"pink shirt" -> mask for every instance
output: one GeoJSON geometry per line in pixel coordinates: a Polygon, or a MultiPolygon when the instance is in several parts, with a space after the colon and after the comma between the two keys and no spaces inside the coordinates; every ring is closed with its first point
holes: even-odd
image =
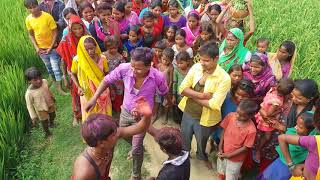
{"type": "Polygon", "coordinates": [[[148,102],[152,109],[154,105],[154,97],[157,92],[161,95],[165,95],[169,90],[166,80],[163,73],[152,67],[150,67],[149,73],[145,79],[139,90],[134,88],[135,80],[133,70],[130,63],[122,63],[109,74],[105,76],[104,80],[108,85],[120,80],[123,80],[125,89],[124,92],[123,108],[124,108],[130,112],[135,106],[135,101],[138,97],[143,96],[148,102]]]}
{"type": "Polygon", "coordinates": [[[301,136],[299,139],[299,145],[307,149],[309,153],[305,161],[305,168],[315,177],[317,174],[318,169],[319,165],[319,156],[317,148],[317,144],[315,136],[301,136]]]}

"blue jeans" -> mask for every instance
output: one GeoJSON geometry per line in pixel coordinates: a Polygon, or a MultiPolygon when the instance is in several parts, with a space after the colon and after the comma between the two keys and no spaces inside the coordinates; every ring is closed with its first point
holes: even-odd
{"type": "Polygon", "coordinates": [[[46,54],[40,55],[40,57],[44,63],[46,67],[49,74],[57,81],[61,81],[62,77],[60,67],[60,57],[57,53],[55,49],[52,49],[50,53],[48,54],[46,54]]]}

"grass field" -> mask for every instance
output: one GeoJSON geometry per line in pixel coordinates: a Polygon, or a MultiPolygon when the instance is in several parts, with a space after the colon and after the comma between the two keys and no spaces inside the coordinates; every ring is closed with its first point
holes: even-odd
{"type": "MultiPolygon", "coordinates": [[[[0,23],[1,25],[0,36],[1,41],[0,46],[0,66],[7,66],[1,69],[13,69],[15,73],[8,72],[16,80],[8,78],[9,82],[2,79],[1,90],[1,101],[0,108],[1,112],[0,131],[0,179],[69,179],[74,158],[83,148],[84,144],[80,141],[79,128],[71,128],[71,101],[69,96],[68,98],[57,96],[58,106],[58,115],[57,119],[59,126],[53,131],[54,137],[49,143],[42,138],[42,132],[40,128],[31,131],[23,135],[23,132],[28,130],[26,125],[29,120],[26,111],[23,99],[23,93],[25,86],[21,76],[13,75],[17,73],[22,73],[27,66],[33,65],[40,67],[44,70],[42,63],[36,55],[27,35],[24,21],[27,14],[23,5],[23,1],[1,0],[0,5],[2,9],[0,16],[0,23]],[[5,132],[17,132],[13,136],[5,132]],[[11,68],[13,64],[17,64],[16,68],[11,68]],[[16,131],[18,126],[20,132],[16,131]],[[17,162],[20,162],[16,169],[17,162]]],[[[274,53],[283,40],[293,40],[296,44],[298,48],[298,58],[295,65],[293,73],[293,77],[298,78],[303,78],[308,77],[316,80],[320,84],[320,58],[317,56],[320,51],[320,34],[318,31],[320,27],[319,15],[320,13],[320,0],[254,0],[254,13],[256,21],[256,31],[254,35],[248,43],[249,48],[253,51],[255,44],[255,40],[260,37],[268,37],[271,41],[270,51],[274,53]]],[[[120,142],[116,150],[113,165],[117,169],[113,170],[115,179],[124,180],[128,179],[130,173],[131,163],[125,160],[129,147],[126,142],[120,142]]]]}

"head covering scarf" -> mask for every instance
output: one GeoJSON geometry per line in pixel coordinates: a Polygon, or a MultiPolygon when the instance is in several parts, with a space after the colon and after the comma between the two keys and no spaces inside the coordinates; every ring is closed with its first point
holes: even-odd
{"type": "Polygon", "coordinates": [[[277,57],[278,52],[276,53],[269,53],[269,63],[272,69],[273,73],[275,76],[277,80],[279,80],[283,77],[290,77],[290,75],[291,75],[295,60],[297,56],[297,50],[295,50],[295,51],[291,58],[289,62],[286,63],[281,65],[280,62],[277,57]]]}
{"type": "MultiPolygon", "coordinates": [[[[186,24],[186,27],[182,28],[186,33],[186,44],[189,46],[191,46],[196,38],[199,36],[200,32],[200,27],[198,22],[198,24],[194,32],[193,33],[189,26],[187,22],[186,24]]],[[[198,12],[194,10],[193,10],[189,12],[188,17],[193,14],[194,14],[199,17],[199,21],[200,21],[200,16],[198,12]]]]}
{"type": "Polygon", "coordinates": [[[259,56],[262,61],[265,65],[262,71],[259,75],[254,76],[251,74],[250,67],[250,62],[247,63],[244,69],[244,70],[243,74],[246,79],[251,80],[254,84],[254,94],[257,96],[264,96],[269,90],[272,85],[274,85],[275,81],[276,81],[274,75],[272,74],[272,70],[268,62],[268,58],[266,55],[259,53],[257,53],[253,54],[259,56]]]}
{"type": "Polygon", "coordinates": [[[245,62],[245,58],[247,54],[250,51],[243,45],[244,39],[244,35],[241,29],[237,28],[233,28],[228,31],[231,33],[238,39],[239,39],[239,43],[234,47],[232,51],[227,54],[222,54],[227,46],[227,40],[225,39],[222,43],[219,49],[219,58],[218,63],[224,70],[228,72],[232,65],[235,64],[242,64],[245,62]]]}
{"type": "Polygon", "coordinates": [[[74,24],[79,24],[83,27],[84,31],[84,35],[89,33],[86,31],[86,27],[79,16],[73,15],[71,15],[68,25],[68,33],[65,37],[60,43],[57,49],[57,51],[58,53],[66,64],[69,71],[70,71],[72,63],[72,59],[77,55],[77,50],[78,40],[74,34],[73,33],[71,29],[74,24]]]}

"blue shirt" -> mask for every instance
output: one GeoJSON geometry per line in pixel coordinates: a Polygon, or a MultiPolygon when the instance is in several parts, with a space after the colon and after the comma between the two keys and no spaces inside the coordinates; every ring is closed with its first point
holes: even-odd
{"type": "Polygon", "coordinates": [[[232,112],[236,112],[238,106],[237,104],[233,102],[231,92],[229,91],[222,106],[221,107],[221,116],[223,120],[225,117],[226,116],[230,113],[232,112]]]}

